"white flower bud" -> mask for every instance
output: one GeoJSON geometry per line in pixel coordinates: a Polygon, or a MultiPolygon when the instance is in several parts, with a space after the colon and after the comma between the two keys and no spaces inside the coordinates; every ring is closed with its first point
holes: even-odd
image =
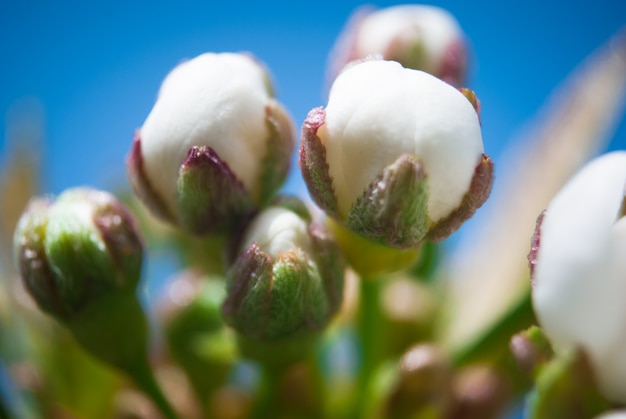
{"type": "Polygon", "coordinates": [[[265,122],[265,107],[270,99],[265,72],[261,66],[248,56],[236,54],[215,54],[207,53],[181,64],[170,73],[162,84],[157,101],[141,129],[142,149],[146,173],[153,186],[173,209],[179,168],[184,161],[190,148],[194,146],[210,145],[223,161],[227,162],[249,192],[258,190],[261,156],[265,155],[268,132],[265,122]]]}
{"type": "Polygon", "coordinates": [[[275,192],[287,175],[290,157],[294,144],[293,126],[287,113],[273,97],[269,80],[264,68],[249,55],[230,53],[207,53],[178,65],[164,80],[154,107],[139,131],[128,162],[130,179],[136,192],[153,211],[162,218],[196,233],[214,232],[225,226],[228,231],[254,206],[264,204],[275,192]]]}
{"type": "Polygon", "coordinates": [[[558,351],[573,345],[580,346],[586,351],[591,361],[600,389],[606,397],[615,402],[626,403],[626,358],[623,354],[623,349],[626,345],[626,305],[623,300],[626,293],[626,220],[624,214],[624,200],[626,180],[626,152],[614,152],[594,160],[582,169],[553,199],[538,225],[533,241],[534,247],[529,256],[533,275],[533,301],[536,314],[543,329],[558,351]]]}
{"type": "Polygon", "coordinates": [[[462,85],[465,77],[467,62],[467,55],[464,35],[456,19],[449,13],[441,8],[424,5],[400,5],[377,10],[370,13],[357,13],[338,40],[333,63],[336,72],[349,61],[378,55],[387,60],[399,61],[405,67],[425,71],[458,87],[462,85]]]}
{"type": "Polygon", "coordinates": [[[307,208],[298,200],[288,198],[262,211],[247,227],[241,239],[238,254],[227,275],[226,286],[227,296],[222,309],[226,322],[243,335],[255,341],[274,341],[286,339],[298,339],[305,335],[316,334],[327,324],[338,309],[342,298],[343,282],[343,267],[339,251],[332,239],[320,226],[312,223],[307,208]]]}
{"type": "Polygon", "coordinates": [[[318,131],[318,136],[325,147],[330,176],[332,177],[340,213],[346,215],[355,202],[384,169],[405,153],[417,156],[428,178],[429,186],[428,215],[433,222],[437,222],[458,208],[469,187],[483,152],[483,146],[479,119],[470,102],[455,88],[424,72],[404,68],[396,62],[377,60],[357,64],[345,70],[336,80],[331,90],[324,124],[318,131]]]}

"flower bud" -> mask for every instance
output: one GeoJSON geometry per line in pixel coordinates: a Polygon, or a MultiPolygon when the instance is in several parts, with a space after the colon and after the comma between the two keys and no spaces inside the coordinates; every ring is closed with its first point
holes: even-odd
{"type": "Polygon", "coordinates": [[[562,352],[551,360],[541,370],[536,379],[535,388],[526,401],[526,412],[528,418],[549,419],[556,419],[591,418],[606,410],[610,406],[598,391],[590,362],[584,351],[577,349],[562,352]]]}
{"type": "Polygon", "coordinates": [[[209,396],[225,382],[235,360],[236,346],[231,331],[225,327],[220,310],[225,294],[224,285],[221,277],[206,276],[194,271],[184,271],[168,287],[166,295],[159,307],[160,318],[170,355],[184,371],[199,402],[206,410],[210,401],[209,396]]]}
{"type": "Polygon", "coordinates": [[[626,359],[623,355],[623,349],[626,345],[626,305],[622,302],[626,291],[626,219],[625,212],[626,152],[620,151],[607,154],[589,163],[562,188],[539,219],[529,255],[533,287],[532,294],[535,312],[543,330],[559,354],[572,346],[582,348],[588,356],[600,388],[605,397],[615,402],[626,403],[626,359]]]}
{"type": "Polygon", "coordinates": [[[412,347],[401,357],[397,380],[394,387],[388,397],[386,409],[387,413],[386,417],[412,417],[426,411],[435,414],[434,417],[444,417],[452,402],[452,369],[447,358],[439,348],[429,344],[420,344],[412,347]]]}
{"type": "Polygon", "coordinates": [[[197,234],[229,232],[236,228],[241,220],[258,206],[265,204],[283,182],[289,170],[290,156],[294,146],[294,135],[291,120],[281,105],[273,98],[267,73],[261,65],[248,55],[228,53],[217,54],[207,53],[178,65],[164,80],[154,107],[136,136],[127,164],[130,181],[135,192],[154,213],[162,219],[197,234]]]}
{"type": "Polygon", "coordinates": [[[532,327],[516,334],[512,337],[509,343],[509,347],[521,370],[525,373],[531,376],[536,376],[543,366],[552,359],[554,354],[551,345],[541,329],[533,325],[532,327]]]}
{"type": "Polygon", "coordinates": [[[315,202],[331,216],[342,222],[352,231],[379,243],[398,248],[416,247],[424,240],[441,240],[453,232],[481,206],[490,193],[493,176],[493,165],[489,157],[484,154],[479,119],[473,106],[463,93],[427,73],[404,68],[395,62],[374,60],[356,64],[343,71],[333,84],[327,108],[312,109],[303,125],[300,152],[300,164],[305,181],[315,202]]]}
{"type": "Polygon", "coordinates": [[[425,71],[457,87],[463,86],[465,80],[467,64],[467,50],[465,38],[459,25],[451,14],[441,8],[424,5],[400,5],[373,11],[359,11],[354,15],[336,43],[334,54],[331,58],[331,71],[334,77],[348,62],[370,56],[381,56],[386,60],[397,61],[405,67],[425,71]]]}
{"type": "Polygon", "coordinates": [[[41,198],[32,201],[18,222],[14,239],[14,253],[17,267],[27,290],[42,310],[64,325],[84,349],[101,360],[128,373],[161,410],[166,418],[175,418],[174,413],[155,382],[147,360],[147,346],[148,328],[144,313],[135,292],[140,279],[143,249],[134,219],[115,197],[108,193],[86,188],[76,188],[62,193],[56,200],[41,198]]]}
{"type": "Polygon", "coordinates": [[[343,284],[343,269],[338,250],[329,236],[318,226],[301,215],[283,207],[270,207],[258,215],[252,222],[243,236],[240,255],[236,260],[227,277],[227,296],[222,309],[227,323],[233,327],[242,335],[250,340],[270,342],[285,341],[298,336],[314,334],[323,329],[338,309],[342,298],[343,284]]]}
{"type": "Polygon", "coordinates": [[[26,288],[41,309],[59,320],[68,320],[96,301],[115,293],[133,293],[139,280],[142,260],[142,244],[133,218],[115,197],[105,192],[85,188],[67,190],[54,201],[48,198],[33,199],[17,224],[14,242],[16,263],[26,288]]]}

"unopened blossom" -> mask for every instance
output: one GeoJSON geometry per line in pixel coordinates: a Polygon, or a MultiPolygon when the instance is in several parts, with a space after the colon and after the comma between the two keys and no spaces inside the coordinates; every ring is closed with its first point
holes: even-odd
{"type": "Polygon", "coordinates": [[[14,255],[17,267],[26,290],[41,309],[65,327],[82,347],[99,359],[128,373],[164,412],[165,417],[172,418],[171,409],[156,387],[142,385],[152,377],[147,363],[148,325],[136,292],[141,272],[143,246],[133,217],[115,197],[107,192],[86,188],[76,188],[65,191],[55,199],[47,197],[33,199],[18,222],[14,239],[14,255]]]}
{"type": "Polygon", "coordinates": [[[625,212],[626,151],[610,153],[592,161],[570,180],[554,198],[538,221],[529,256],[531,268],[533,305],[541,326],[559,353],[573,346],[581,347],[589,357],[601,392],[611,401],[626,404],[626,358],[623,351],[626,346],[626,305],[623,300],[626,293],[626,220],[625,212]]]}
{"type": "Polygon", "coordinates": [[[283,341],[319,332],[337,311],[342,300],[343,286],[343,267],[338,250],[331,237],[319,226],[311,222],[308,210],[297,200],[296,207],[271,206],[259,214],[251,223],[242,238],[239,253],[227,277],[227,296],[223,306],[223,313],[227,323],[248,339],[269,342],[283,341]]]}
{"type": "Polygon", "coordinates": [[[26,289],[42,310],[60,321],[70,321],[102,300],[118,294],[134,294],[140,276],[143,252],[142,242],[133,217],[114,196],[106,192],[85,188],[74,188],[66,191],[56,198],[46,197],[34,198],[29,204],[18,223],[14,239],[14,254],[17,267],[26,289]]]}
{"type": "Polygon", "coordinates": [[[164,80],[154,107],[137,133],[128,161],[129,176],[135,192],[157,216],[196,234],[228,232],[236,228],[241,219],[269,200],[284,180],[289,170],[290,156],[294,146],[294,135],[291,120],[281,105],[274,99],[268,75],[262,65],[249,55],[230,53],[206,53],[177,66],[164,80]]]}
{"type": "Polygon", "coordinates": [[[484,153],[479,117],[474,106],[476,96],[469,90],[460,91],[430,74],[418,70],[408,69],[393,61],[369,60],[352,65],[343,71],[333,84],[327,107],[313,109],[303,124],[300,151],[300,164],[305,181],[315,202],[331,216],[353,231],[369,239],[389,246],[401,248],[416,247],[425,239],[440,240],[452,233],[481,206],[490,193],[493,176],[493,163],[484,153]]]}
{"type": "Polygon", "coordinates": [[[437,7],[425,5],[399,5],[377,10],[359,10],[353,16],[336,43],[334,54],[331,58],[331,72],[334,77],[348,62],[370,56],[380,56],[385,59],[397,61],[406,67],[425,71],[459,88],[464,84],[467,68],[467,49],[465,37],[456,19],[447,11],[437,7]]]}

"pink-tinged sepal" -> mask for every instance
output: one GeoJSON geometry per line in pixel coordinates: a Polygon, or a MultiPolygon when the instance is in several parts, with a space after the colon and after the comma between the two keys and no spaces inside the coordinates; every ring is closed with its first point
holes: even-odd
{"type": "Polygon", "coordinates": [[[481,103],[479,99],[473,90],[466,88],[462,88],[458,90],[468,99],[468,100],[472,105],[475,110],[480,122],[481,116],[481,103]]]}
{"type": "Polygon", "coordinates": [[[473,216],[477,209],[482,206],[489,196],[491,191],[494,177],[494,166],[492,160],[484,153],[480,162],[476,167],[469,189],[465,195],[459,207],[446,217],[436,223],[429,232],[427,238],[432,241],[439,241],[445,239],[454,232],[467,220],[473,216]]]}
{"type": "Polygon", "coordinates": [[[299,162],[302,174],[311,196],[315,203],[329,215],[333,216],[337,216],[338,212],[338,207],[337,200],[333,186],[332,179],[329,173],[329,168],[326,158],[326,150],[317,133],[318,129],[325,123],[325,112],[323,108],[319,107],[311,110],[308,114],[302,128],[302,138],[299,153],[299,162]]]}
{"type": "Polygon", "coordinates": [[[531,286],[535,287],[534,286],[535,279],[535,272],[537,264],[538,255],[541,241],[541,227],[545,213],[545,209],[538,217],[536,221],[535,231],[531,239],[531,249],[527,257],[529,262],[530,276],[531,286]]]}
{"type": "Polygon", "coordinates": [[[254,210],[255,206],[251,198],[241,182],[227,165],[210,146],[191,147],[185,161],[181,166],[177,183],[177,208],[180,225],[186,230],[196,234],[228,233],[236,229],[240,222],[254,210]]]}
{"type": "Polygon", "coordinates": [[[44,246],[45,231],[48,219],[48,211],[53,202],[48,198],[38,198],[30,201],[17,226],[14,243],[15,264],[22,277],[25,288],[43,311],[52,315],[57,318],[65,318],[67,314],[66,305],[59,292],[56,278],[49,266],[44,246]]]}
{"type": "Polygon", "coordinates": [[[346,223],[349,229],[373,241],[393,247],[400,248],[409,248],[418,246],[424,239],[428,232],[429,220],[427,208],[428,200],[428,181],[421,165],[415,157],[408,154],[403,154],[380,175],[354,204],[349,211],[346,223]]]}
{"type": "Polygon", "coordinates": [[[458,40],[448,45],[441,60],[441,66],[439,70],[435,75],[444,81],[454,86],[462,86],[464,83],[468,68],[467,48],[464,40],[458,39],[458,40]]]}
{"type": "Polygon", "coordinates": [[[293,125],[289,116],[286,112],[276,101],[272,99],[265,108],[266,118],[266,124],[269,134],[267,140],[267,151],[262,163],[262,167],[260,187],[260,197],[259,201],[262,206],[270,200],[285,181],[290,170],[291,156],[295,146],[295,137],[293,125]]]}
{"type": "Polygon", "coordinates": [[[343,300],[344,280],[345,263],[341,251],[334,238],[324,229],[319,225],[315,223],[311,223],[309,227],[309,232],[312,239],[314,254],[315,261],[320,272],[321,277],[323,281],[327,300],[328,312],[328,318],[332,317],[339,309],[343,300]]]}
{"type": "Polygon", "coordinates": [[[126,166],[128,178],[132,188],[137,197],[146,205],[153,214],[162,220],[171,223],[176,223],[176,218],[167,207],[162,199],[155,190],[146,176],[142,154],[141,138],[141,134],[138,129],[135,133],[132,147],[126,161],[126,166]]]}
{"type": "Polygon", "coordinates": [[[253,243],[248,250],[239,257],[232,267],[227,277],[226,287],[227,295],[222,307],[222,313],[226,323],[251,339],[263,339],[266,334],[272,302],[272,291],[273,263],[270,257],[259,248],[258,244],[253,243]]]}

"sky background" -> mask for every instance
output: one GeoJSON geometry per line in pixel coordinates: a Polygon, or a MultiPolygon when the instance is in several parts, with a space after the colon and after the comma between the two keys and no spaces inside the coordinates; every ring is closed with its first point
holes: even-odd
{"type": "MultiPolygon", "coordinates": [[[[314,2],[183,1],[173,2],[92,1],[83,2],[21,0],[12,2],[0,0],[0,139],[0,165],[4,164],[10,128],[26,108],[42,115],[45,144],[31,150],[41,156],[45,169],[43,192],[57,193],[70,186],[87,185],[116,190],[127,187],[124,160],[130,147],[134,130],[142,124],[153,104],[162,79],[180,60],[210,51],[250,51],[270,68],[278,97],[290,111],[298,130],[309,109],[324,104],[324,84],[328,52],[349,16],[361,3],[356,1],[314,2]]],[[[471,67],[468,86],[475,90],[482,102],[482,118],[485,149],[496,161],[508,141],[535,113],[554,87],[582,60],[626,24],[626,2],[621,0],[548,1],[544,0],[502,2],[478,1],[444,1],[429,3],[447,9],[456,17],[467,35],[471,46],[471,67]]],[[[622,122],[610,148],[626,148],[626,131],[622,122]]],[[[399,3],[379,2],[367,4],[383,7],[399,3]]],[[[298,185],[299,174],[295,173],[290,188],[298,185]]]]}

